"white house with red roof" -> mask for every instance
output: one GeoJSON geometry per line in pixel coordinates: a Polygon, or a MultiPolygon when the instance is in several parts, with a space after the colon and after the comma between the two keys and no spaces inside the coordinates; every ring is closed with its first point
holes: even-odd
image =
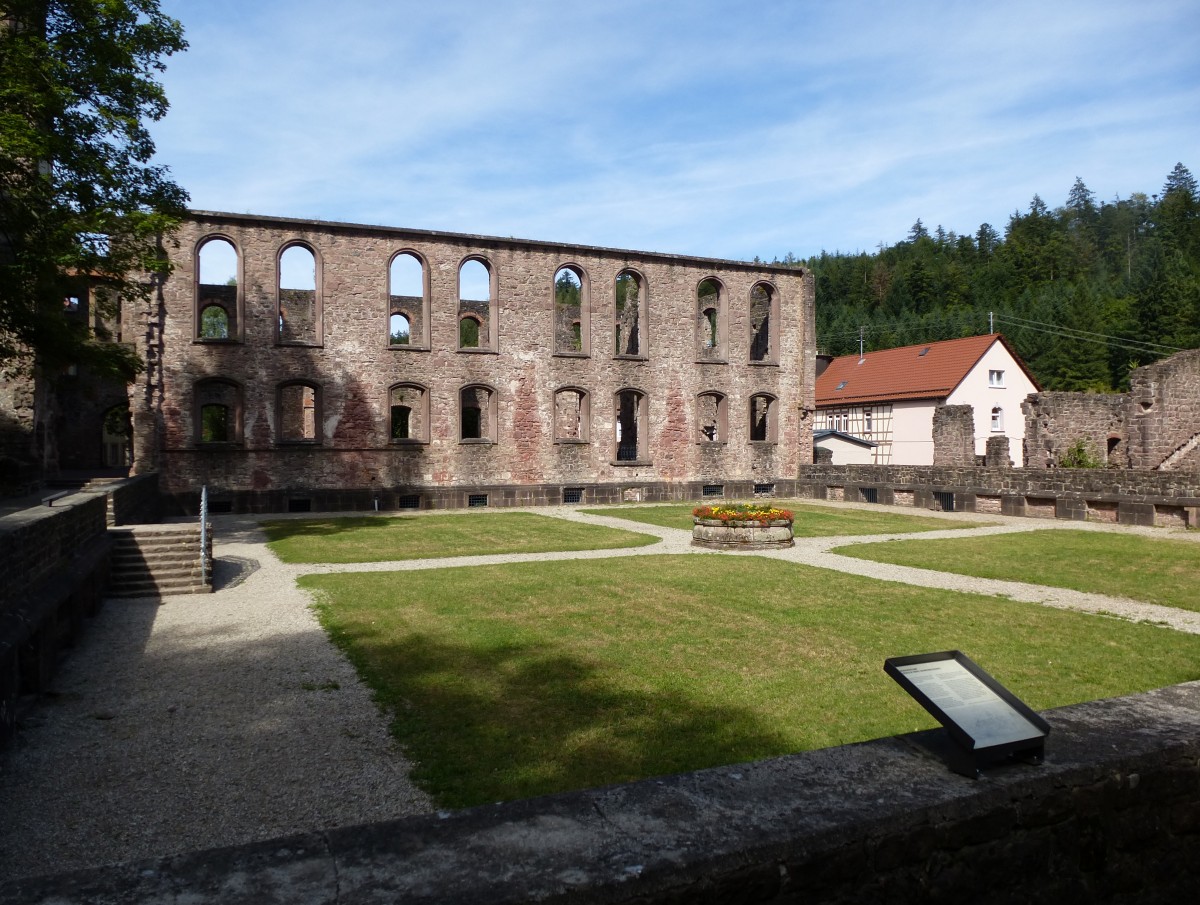
{"type": "Polygon", "coordinates": [[[834,450],[834,464],[851,464],[838,453],[847,448],[846,437],[873,443],[873,464],[931,465],[933,461],[933,412],[938,405],[969,405],[974,408],[975,454],[984,455],[988,437],[1008,436],[1010,457],[1016,467],[1023,467],[1024,416],[1020,405],[1028,395],[1042,390],[1016,353],[999,333],[837,357],[825,364],[818,360],[814,443],[834,450]]]}

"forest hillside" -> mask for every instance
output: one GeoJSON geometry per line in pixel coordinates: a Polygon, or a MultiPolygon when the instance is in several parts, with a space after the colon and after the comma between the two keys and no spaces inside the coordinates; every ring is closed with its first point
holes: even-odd
{"type": "Polygon", "coordinates": [[[1185,349],[1200,347],[1200,187],[1182,162],[1173,169],[1160,190],[1098,203],[1082,179],[1077,178],[1060,207],[1051,208],[1036,194],[1024,212],[1014,211],[1002,233],[984,222],[972,236],[928,228],[918,219],[904,240],[871,253],[827,253],[801,262],[790,256],[782,263],[809,266],[815,274],[818,349],[837,356],[858,351],[860,336],[867,351],[984,333],[992,326],[1009,339],[1046,390],[1114,391],[1127,388],[1129,370],[1185,349]]]}

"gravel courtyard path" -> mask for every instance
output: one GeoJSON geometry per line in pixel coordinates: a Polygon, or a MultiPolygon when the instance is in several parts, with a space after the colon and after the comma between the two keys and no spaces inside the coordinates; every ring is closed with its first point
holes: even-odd
{"type": "MultiPolygon", "coordinates": [[[[802,539],[790,551],[724,554],[690,547],[690,532],[591,515],[564,506],[528,510],[565,519],[626,528],[657,536],[662,542],[647,547],[583,552],[473,557],[348,565],[282,565],[267,548],[254,516],[215,516],[216,592],[210,596],[177,596],[156,600],[108,600],[54,680],[54,692],[29,713],[14,744],[0,755],[0,878],[13,878],[272,838],[300,832],[429,812],[432,802],[408,780],[410,765],[389,737],[384,720],[350,665],[325,637],[294,578],[312,572],[395,571],[510,562],[664,555],[762,555],[891,581],[985,594],[1163,623],[1181,631],[1200,634],[1200,614],[1104,596],[869,562],[829,552],[833,547],[902,537],[923,539],[1048,529],[1131,530],[1045,520],[1007,519],[995,526],[900,535],[802,539]]],[[[981,517],[945,514],[947,521],[981,517]]]]}

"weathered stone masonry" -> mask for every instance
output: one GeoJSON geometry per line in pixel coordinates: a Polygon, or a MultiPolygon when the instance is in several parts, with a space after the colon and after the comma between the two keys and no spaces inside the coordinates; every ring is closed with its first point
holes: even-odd
{"type": "Polygon", "coordinates": [[[144,385],[132,389],[136,471],[160,470],[164,492],[185,509],[205,483],[218,502],[240,509],[368,507],[465,505],[488,493],[488,504],[560,502],[567,487],[589,500],[699,495],[702,485],[791,489],[800,463],[810,461],[814,347],[812,275],[799,269],[518,240],[226,214],[196,213],[174,236],[174,271],[142,333],[161,331],[162,355],[152,355],[144,385]],[[316,293],[306,306],[320,320],[301,343],[286,320],[296,300],[279,288],[279,257],[298,244],[315,257],[316,293]],[[215,237],[237,249],[237,287],[200,285],[199,250],[215,237]],[[400,309],[389,281],[389,263],[402,252],[422,262],[425,299],[407,295],[400,309]],[[568,313],[582,335],[572,346],[555,303],[555,275],[568,266],[582,282],[579,305],[568,313]],[[459,299],[459,270],[466,259],[484,263],[492,285],[488,303],[459,299]],[[410,322],[411,339],[401,346],[390,341],[389,320],[401,309],[410,322]],[[229,337],[205,335],[199,320],[208,307],[229,337]],[[478,345],[462,349],[461,318],[474,319],[478,345]],[[697,343],[700,319],[718,326],[697,343]],[[625,287],[621,312],[616,309],[618,277],[625,287]]]}

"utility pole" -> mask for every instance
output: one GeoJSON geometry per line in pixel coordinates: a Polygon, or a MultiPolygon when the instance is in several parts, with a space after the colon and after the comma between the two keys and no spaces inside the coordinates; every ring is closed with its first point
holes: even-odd
{"type": "Polygon", "coordinates": [[[864,350],[864,337],[865,325],[860,325],[859,330],[859,340],[860,352],[859,365],[865,360],[864,350]]]}
{"type": "Polygon", "coordinates": [[[989,311],[989,334],[994,334],[994,329],[993,312],[989,311]]]}

